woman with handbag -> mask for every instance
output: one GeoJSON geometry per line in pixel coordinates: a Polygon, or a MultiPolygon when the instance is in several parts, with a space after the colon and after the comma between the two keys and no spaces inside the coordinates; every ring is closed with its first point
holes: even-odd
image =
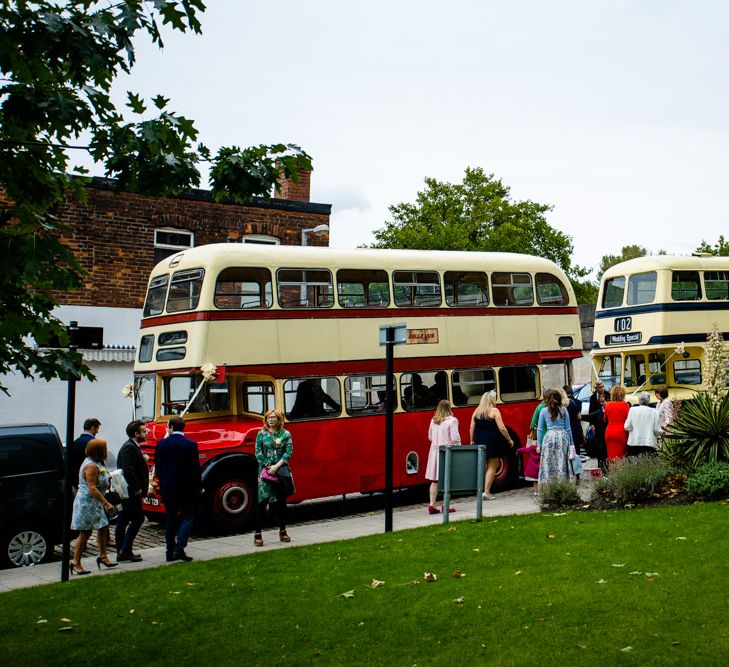
{"type": "Polygon", "coordinates": [[[107,551],[109,532],[109,521],[107,513],[114,510],[113,504],[103,496],[109,488],[107,469],[105,463],[107,456],[107,444],[105,440],[93,438],[85,447],[85,458],[80,469],[78,490],[74,500],[71,524],[71,529],[80,531],[74,546],[74,554],[70,566],[70,574],[81,575],[90,574],[82,566],[81,559],[92,531],[96,529],[98,534],[99,555],[96,560],[98,570],[103,565],[108,568],[116,567],[117,563],[112,563],[109,559],[107,551]]]}
{"type": "Polygon", "coordinates": [[[255,547],[263,546],[262,531],[267,508],[271,498],[275,498],[279,520],[279,539],[283,542],[291,542],[286,530],[286,518],[287,496],[293,493],[293,479],[287,465],[293,451],[292,438],[290,432],[283,428],[283,414],[273,409],[266,412],[263,417],[263,427],[257,435],[255,449],[256,457],[259,465],[258,488],[258,504],[254,540],[255,547]]]}

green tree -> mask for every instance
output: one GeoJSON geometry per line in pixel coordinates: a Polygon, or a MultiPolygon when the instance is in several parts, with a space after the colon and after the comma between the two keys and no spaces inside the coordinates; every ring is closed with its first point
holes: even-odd
{"type": "Polygon", "coordinates": [[[280,173],[295,179],[298,170],[311,168],[311,158],[297,146],[280,144],[247,148],[223,147],[214,154],[198,140],[193,121],[168,109],[168,100],[159,94],[148,101],[129,91],[125,108],[117,108],[111,97],[111,88],[119,73],[130,71],[135,63],[134,39],[145,36],[162,48],[161,29],[200,33],[199,15],[206,9],[201,0],[123,0],[108,3],[91,0],[17,0],[0,3],[0,261],[4,267],[0,277],[0,303],[4,304],[0,327],[0,375],[17,370],[27,377],[65,377],[70,370],[91,377],[77,353],[42,348],[56,338],[67,344],[65,328],[51,313],[56,304],[51,290],[67,291],[80,285],[83,271],[70,250],[57,240],[61,227],[53,212],[67,197],[85,200],[85,170],[75,164],[71,156],[86,150],[115,182],[117,189],[151,195],[171,195],[199,185],[199,162],[210,161],[210,186],[215,197],[244,201],[254,195],[267,196],[280,173]]]}
{"type": "Polygon", "coordinates": [[[375,242],[370,247],[381,248],[489,251],[512,252],[543,256],[557,263],[567,274],[581,294],[589,293],[589,282],[579,280],[588,274],[586,270],[571,263],[573,248],[571,238],[548,224],[545,214],[553,207],[529,201],[514,201],[510,199],[510,189],[492,174],[487,174],[480,168],[467,168],[462,183],[453,184],[426,177],[425,189],[417,193],[415,203],[401,203],[388,207],[392,217],[383,228],[374,231],[375,242]]]}
{"type": "Polygon", "coordinates": [[[598,282],[607,269],[619,263],[632,259],[648,255],[649,251],[644,247],[637,245],[628,245],[623,247],[619,255],[607,255],[603,256],[599,265],[597,275],[598,282]]]}
{"type": "Polygon", "coordinates": [[[716,256],[729,256],[729,241],[725,240],[725,236],[720,235],[716,244],[712,246],[708,244],[705,240],[702,240],[700,245],[697,247],[695,252],[706,253],[716,256]]]}

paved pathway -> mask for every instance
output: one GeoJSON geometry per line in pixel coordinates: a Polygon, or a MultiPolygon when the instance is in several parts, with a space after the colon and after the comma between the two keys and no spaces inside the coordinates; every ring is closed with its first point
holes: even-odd
{"type": "MultiPolygon", "coordinates": [[[[378,511],[352,517],[342,517],[293,526],[288,529],[293,541],[289,544],[279,543],[276,528],[264,532],[265,547],[260,548],[253,547],[253,533],[192,541],[185,551],[196,560],[208,560],[281,548],[294,548],[298,546],[348,539],[384,532],[384,511],[378,511]]],[[[7,591],[60,581],[61,573],[60,561],[31,567],[0,570],[0,593],[7,591]]],[[[530,486],[498,494],[493,501],[483,501],[482,512],[483,517],[535,513],[539,511],[530,486]]],[[[112,569],[93,570],[91,576],[108,575],[160,566],[186,567],[182,562],[166,563],[164,546],[145,548],[143,544],[137,550],[143,557],[143,561],[136,563],[123,563],[112,569]]],[[[442,523],[443,515],[428,515],[426,503],[397,508],[393,514],[393,527],[395,531],[442,523]]],[[[450,516],[450,522],[476,518],[476,497],[457,498],[450,504],[457,509],[450,516]]],[[[96,565],[94,556],[84,556],[84,566],[89,569],[96,565]]],[[[78,578],[72,577],[70,584],[78,578]]]]}

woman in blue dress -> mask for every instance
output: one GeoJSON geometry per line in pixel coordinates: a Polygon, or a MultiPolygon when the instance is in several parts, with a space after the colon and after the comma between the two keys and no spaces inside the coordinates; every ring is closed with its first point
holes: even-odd
{"type": "Polygon", "coordinates": [[[98,570],[102,564],[106,567],[114,567],[118,564],[110,562],[107,550],[109,521],[105,510],[109,511],[113,510],[113,505],[103,497],[109,486],[108,472],[105,463],[107,456],[107,442],[101,439],[91,439],[86,446],[85,453],[86,457],[80,468],[78,490],[74,501],[71,528],[80,532],[75,542],[73,559],[70,564],[70,574],[82,575],[91,573],[81,565],[81,558],[93,530],[98,530],[99,554],[96,560],[98,570]]]}
{"type": "Polygon", "coordinates": [[[541,485],[557,479],[571,480],[572,472],[569,458],[570,448],[573,444],[569,416],[564,404],[560,390],[550,389],[545,396],[545,408],[540,412],[538,421],[537,436],[538,445],[537,450],[541,455],[538,480],[541,485]]]}

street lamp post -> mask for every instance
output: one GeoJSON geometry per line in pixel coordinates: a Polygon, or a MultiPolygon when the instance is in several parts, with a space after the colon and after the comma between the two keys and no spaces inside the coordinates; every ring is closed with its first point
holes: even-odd
{"type": "Polygon", "coordinates": [[[307,229],[302,229],[301,234],[301,246],[307,246],[307,236],[312,233],[329,232],[329,224],[322,224],[313,228],[307,229]]]}

